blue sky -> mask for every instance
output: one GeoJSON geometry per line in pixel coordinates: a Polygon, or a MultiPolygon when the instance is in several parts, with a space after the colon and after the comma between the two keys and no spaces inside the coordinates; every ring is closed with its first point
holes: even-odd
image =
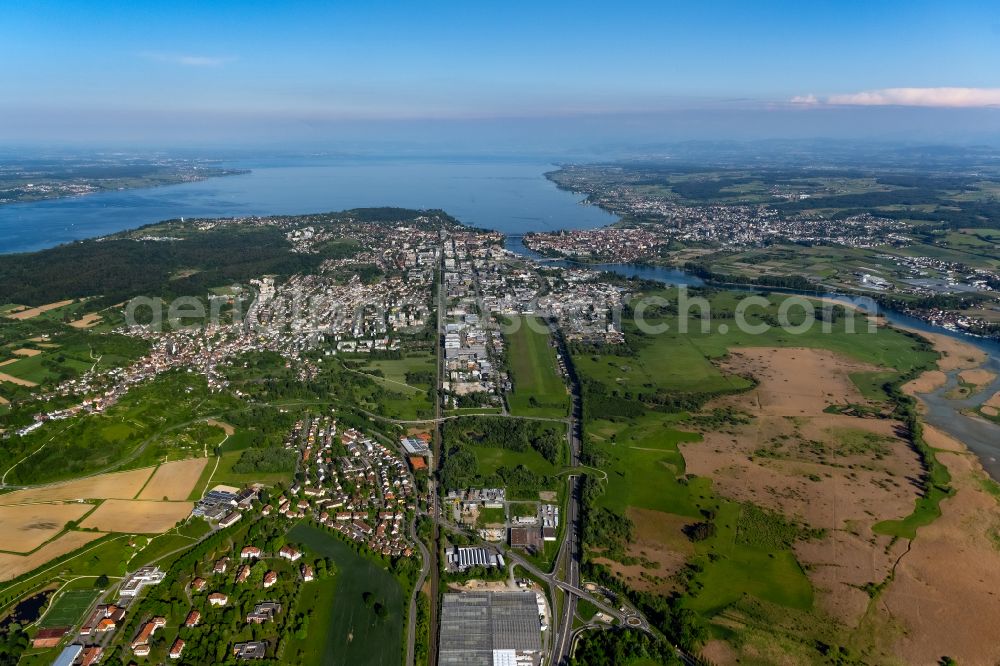
{"type": "Polygon", "coordinates": [[[0,140],[76,137],[132,139],[181,136],[242,138],[335,137],[349,127],[377,133],[379,124],[403,135],[414,126],[540,124],[564,119],[583,128],[604,117],[608,136],[660,127],[664,134],[779,134],[785,116],[789,133],[839,134],[906,130],[996,133],[1000,102],[1000,13],[987,2],[493,2],[216,2],[68,2],[20,0],[5,6],[0,21],[0,59],[5,65],[0,106],[0,140]],[[905,123],[894,128],[893,117],[892,108],[905,123]]]}

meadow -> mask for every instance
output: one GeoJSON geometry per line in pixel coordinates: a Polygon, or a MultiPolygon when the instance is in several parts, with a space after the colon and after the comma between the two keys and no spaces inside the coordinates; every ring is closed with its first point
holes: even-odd
{"type": "Polygon", "coordinates": [[[335,576],[320,583],[315,591],[303,592],[303,601],[313,609],[307,641],[297,640],[294,646],[300,648],[303,666],[324,665],[379,666],[398,663],[402,657],[405,613],[403,591],[397,579],[385,568],[355,551],[343,541],[315,526],[299,523],[288,534],[288,541],[303,544],[311,553],[333,559],[337,572],[335,576]],[[380,619],[365,603],[362,596],[369,593],[388,610],[386,616],[380,619]]]}

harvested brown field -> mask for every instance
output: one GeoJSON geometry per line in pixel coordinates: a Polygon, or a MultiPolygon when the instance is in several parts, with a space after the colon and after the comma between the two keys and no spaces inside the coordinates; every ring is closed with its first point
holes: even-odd
{"type": "Polygon", "coordinates": [[[749,501],[827,531],[822,539],[796,543],[795,552],[815,587],[818,607],[849,626],[855,626],[868,607],[869,597],[860,587],[883,580],[906,545],[874,533],[871,528],[877,521],[909,515],[918,492],[916,480],[922,471],[917,456],[900,436],[900,422],[823,413],[828,405],[866,402],[848,375],[880,370],[826,351],[809,349],[753,348],[732,350],[722,369],[727,372],[752,374],[760,383],[753,391],[715,401],[708,408],[729,404],[756,417],[751,424],[736,427],[732,433],[703,432],[703,442],[680,444],[689,473],[709,477],[721,495],[740,501],[749,501]]]}
{"type": "Polygon", "coordinates": [[[985,474],[975,457],[966,452],[960,442],[953,441],[949,447],[961,452],[941,452],[937,457],[951,472],[956,493],[941,503],[942,516],[921,530],[897,566],[894,579],[879,599],[879,607],[904,628],[893,649],[901,662],[912,664],[937,664],[945,654],[961,664],[995,664],[1000,662],[1000,644],[995,639],[995,630],[1000,624],[1000,514],[997,499],[984,489],[985,474]]]}
{"type": "Polygon", "coordinates": [[[34,382],[29,381],[4,373],[0,372],[0,381],[4,381],[22,386],[29,387],[34,387],[38,385],[34,382]]]}
{"type": "Polygon", "coordinates": [[[81,523],[82,528],[95,528],[103,531],[129,533],[161,533],[170,529],[179,521],[187,517],[193,508],[193,502],[174,502],[108,499],[81,523]]]}
{"type": "Polygon", "coordinates": [[[40,350],[28,348],[20,348],[12,351],[12,353],[18,356],[27,357],[31,357],[39,355],[42,353],[40,350]]]}
{"type": "Polygon", "coordinates": [[[137,499],[142,500],[166,500],[179,501],[186,500],[191,492],[207,462],[207,458],[192,459],[161,464],[156,470],[147,484],[142,490],[137,499]]]}
{"type": "Polygon", "coordinates": [[[20,555],[4,553],[0,553],[0,582],[11,580],[23,574],[31,571],[57,558],[80,548],[105,535],[99,532],[89,532],[73,531],[65,534],[28,555],[20,555]]]}
{"type": "Polygon", "coordinates": [[[75,504],[40,504],[24,506],[0,506],[0,550],[25,553],[37,548],[60,533],[68,522],[78,520],[94,507],[88,504],[73,503],[75,504]]]}
{"type": "Polygon", "coordinates": [[[969,369],[959,372],[959,379],[963,382],[978,387],[983,387],[991,383],[997,377],[994,373],[988,370],[980,368],[969,369]]]}
{"type": "Polygon", "coordinates": [[[207,419],[205,422],[209,425],[217,427],[223,430],[226,436],[232,436],[235,432],[235,427],[228,423],[214,419],[207,419]]]}
{"type": "Polygon", "coordinates": [[[45,312],[65,306],[74,303],[73,299],[68,299],[43,305],[28,309],[21,310],[12,314],[7,315],[10,319],[23,320],[30,319],[45,312]]]}
{"type": "Polygon", "coordinates": [[[100,314],[96,313],[88,313],[79,319],[69,323],[71,327],[82,329],[90,328],[98,324],[102,318],[100,314]]]}
{"type": "Polygon", "coordinates": [[[104,474],[77,480],[60,483],[32,489],[20,490],[0,495],[0,505],[8,505],[81,499],[131,499],[138,493],[152,473],[153,467],[127,471],[104,474]]]}

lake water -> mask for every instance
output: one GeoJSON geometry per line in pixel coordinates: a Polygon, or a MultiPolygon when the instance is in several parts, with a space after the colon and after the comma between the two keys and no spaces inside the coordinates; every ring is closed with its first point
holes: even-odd
{"type": "MultiPolygon", "coordinates": [[[[542,175],[555,166],[539,160],[357,159],[304,159],[266,162],[234,162],[224,165],[253,170],[249,174],[150,189],[103,193],[76,198],[0,206],[0,253],[31,251],[74,240],[103,235],[171,218],[308,213],[371,206],[393,206],[443,209],[467,224],[509,233],[508,248],[524,254],[534,255],[521,244],[520,233],[568,228],[594,228],[614,222],[616,218],[596,207],[580,205],[581,197],[558,189],[542,175]]],[[[972,405],[969,401],[952,401],[944,397],[946,389],[927,396],[927,421],[967,443],[994,477],[1000,479],[1000,425],[959,415],[959,411],[972,405]]],[[[590,267],[672,284],[699,285],[701,280],[680,270],[634,265],[605,264],[590,267]]],[[[883,311],[891,322],[919,330],[953,335],[987,350],[992,368],[1000,371],[1000,344],[940,329],[900,313],[883,311]]],[[[984,390],[974,401],[980,402],[993,393],[984,390]]]]}
{"type": "Polygon", "coordinates": [[[73,198],[0,206],[0,253],[32,251],[75,240],[99,236],[171,218],[310,213],[378,206],[443,209],[467,224],[507,232],[599,227],[617,219],[596,207],[579,205],[581,197],[561,190],[541,175],[556,166],[543,161],[471,160],[344,159],[271,162],[232,162],[224,166],[251,169],[249,174],[147,189],[109,192],[73,198]]]}

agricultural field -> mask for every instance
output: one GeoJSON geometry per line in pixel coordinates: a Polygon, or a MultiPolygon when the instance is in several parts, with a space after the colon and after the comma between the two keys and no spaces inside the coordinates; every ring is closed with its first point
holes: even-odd
{"type": "Polygon", "coordinates": [[[106,535],[99,532],[68,531],[25,556],[11,553],[0,553],[0,582],[11,580],[36,569],[56,559],[73,552],[106,535]]]}
{"type": "MultiPolygon", "coordinates": [[[[187,518],[192,508],[191,501],[160,501],[164,496],[186,500],[207,463],[205,458],[166,463],[159,466],[106,474],[29,489],[0,494],[0,535],[8,545],[18,547],[18,552],[0,552],[0,559],[5,581],[15,578],[85,546],[108,533],[167,534],[163,541],[173,540],[173,548],[190,542],[203,534],[199,529],[203,522],[186,523],[178,530],[173,529],[176,523],[187,518]]],[[[173,549],[163,547],[161,554],[173,549]]],[[[153,540],[158,546],[166,544],[153,540]]]]}
{"type": "Polygon", "coordinates": [[[0,392],[5,392],[11,397],[25,397],[31,393],[23,389],[50,385],[79,375],[95,367],[107,369],[122,366],[141,356],[147,349],[147,343],[141,340],[107,332],[100,333],[66,326],[63,322],[38,318],[24,321],[10,321],[0,318],[0,379],[0,392]]]}
{"type": "Polygon", "coordinates": [[[194,458],[188,460],[166,463],[159,466],[137,497],[140,500],[159,500],[182,501],[187,499],[208,462],[208,458],[194,458]]]}
{"type": "Polygon", "coordinates": [[[120,472],[116,472],[43,486],[38,488],[21,490],[0,494],[0,505],[11,505],[72,500],[113,499],[131,499],[139,493],[153,472],[153,467],[120,472]]]}
{"type": "Polygon", "coordinates": [[[110,532],[152,534],[164,532],[170,529],[178,522],[187,518],[193,507],[192,502],[182,501],[175,502],[109,499],[104,502],[80,524],[82,528],[110,532]]]}
{"type": "Polygon", "coordinates": [[[519,415],[560,418],[568,415],[569,399],[566,385],[559,371],[551,336],[545,323],[537,318],[520,317],[507,323],[517,331],[504,336],[507,343],[507,355],[514,389],[507,399],[512,414],[519,415]]]}
{"type": "Polygon", "coordinates": [[[18,553],[26,553],[32,551],[59,534],[65,529],[67,523],[78,521],[95,507],[89,504],[76,503],[72,504],[41,504],[6,506],[0,506],[0,550],[18,553]]]}

